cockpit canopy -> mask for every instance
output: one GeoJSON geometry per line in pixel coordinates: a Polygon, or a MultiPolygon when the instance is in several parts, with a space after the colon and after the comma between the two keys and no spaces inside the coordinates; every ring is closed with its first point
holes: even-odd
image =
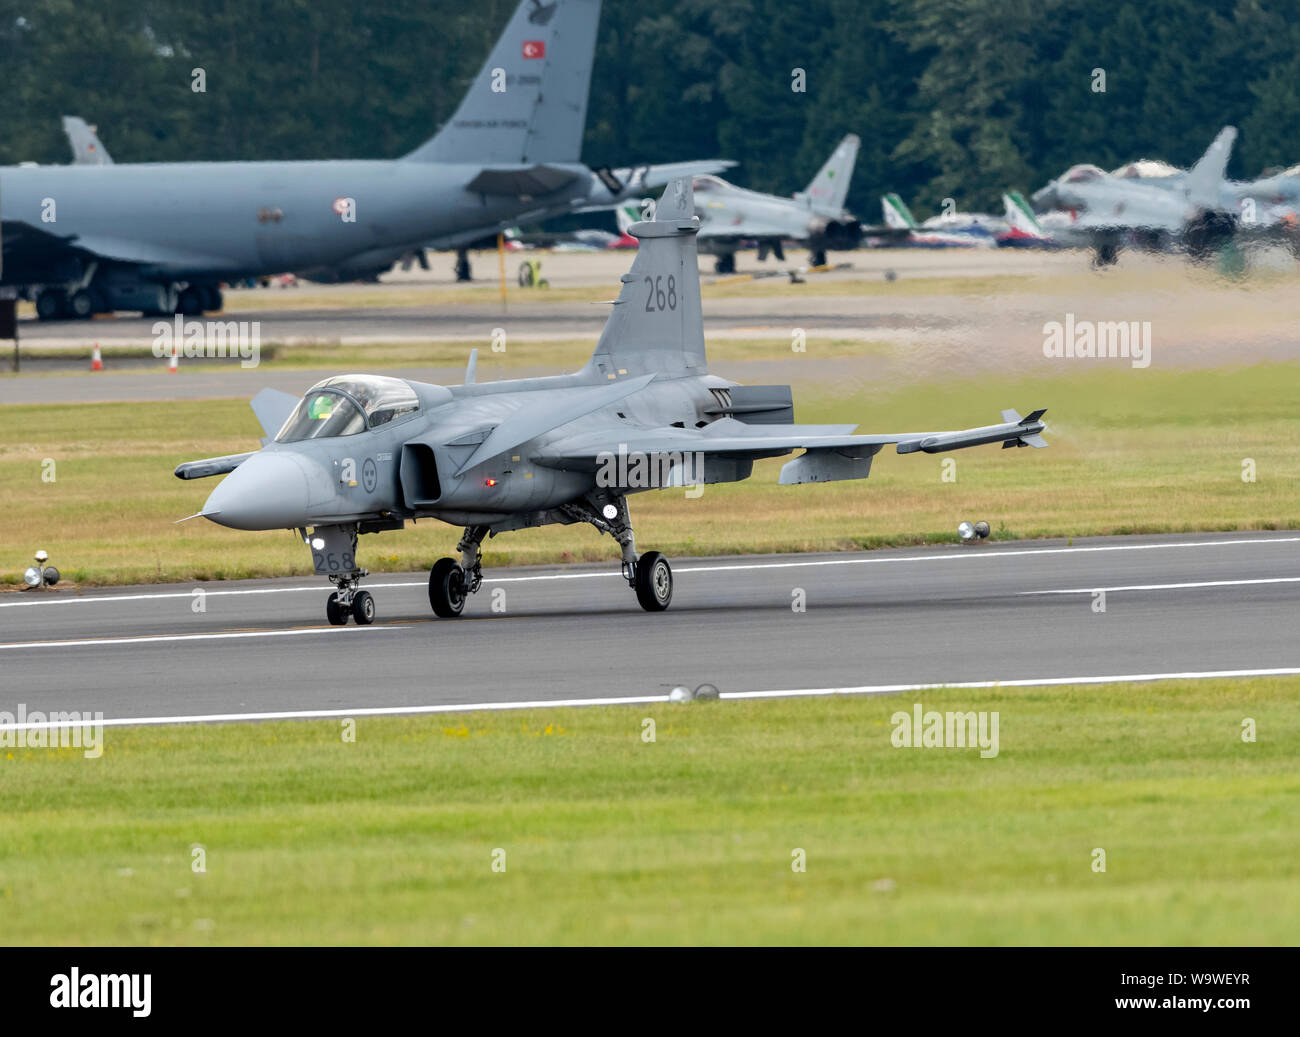
{"type": "Polygon", "coordinates": [[[276,437],[276,442],[288,443],[311,439],[353,435],[368,429],[373,429],[419,410],[419,398],[407,382],[397,378],[372,375],[347,375],[327,379],[312,387],[299,403],[276,437]]]}
{"type": "Polygon", "coordinates": [[[1176,176],[1181,170],[1168,163],[1160,160],[1140,159],[1120,167],[1113,171],[1112,175],[1125,179],[1141,179],[1164,178],[1176,176]]]}
{"type": "Polygon", "coordinates": [[[725,189],[730,186],[727,182],[716,176],[704,174],[693,177],[693,191],[697,194],[710,192],[716,190],[725,189]]]}
{"type": "Polygon", "coordinates": [[[1104,178],[1106,174],[1100,167],[1089,164],[1080,164],[1072,167],[1062,176],[1061,181],[1067,183],[1081,183],[1090,182],[1104,178]]]}

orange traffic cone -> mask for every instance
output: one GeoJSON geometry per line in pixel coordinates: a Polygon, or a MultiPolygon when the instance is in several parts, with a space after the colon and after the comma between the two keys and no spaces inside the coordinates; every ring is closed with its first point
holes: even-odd
{"type": "Polygon", "coordinates": [[[91,371],[102,371],[104,368],[101,351],[99,344],[95,343],[93,347],[91,369],[91,371]]]}
{"type": "Polygon", "coordinates": [[[178,348],[174,345],[168,364],[167,373],[172,374],[178,374],[178,348]]]}

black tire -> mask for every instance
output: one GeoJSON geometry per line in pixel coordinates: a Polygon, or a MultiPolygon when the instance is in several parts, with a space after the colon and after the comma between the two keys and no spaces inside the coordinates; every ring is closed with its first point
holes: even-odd
{"type": "Polygon", "coordinates": [[[192,285],[182,291],[179,295],[177,305],[177,312],[185,316],[200,315],[204,312],[204,293],[200,287],[192,285]]]}
{"type": "Polygon", "coordinates": [[[459,253],[455,265],[455,277],[458,282],[468,282],[472,281],[472,270],[468,255],[465,253],[459,253]]]}
{"type": "Polygon", "coordinates": [[[437,561],[431,569],[429,583],[429,599],[432,610],[439,618],[456,618],[462,613],[466,600],[464,570],[453,558],[442,558],[437,561]]]}
{"type": "Polygon", "coordinates": [[[641,555],[636,564],[635,573],[635,589],[638,602],[644,610],[651,612],[660,612],[666,610],[671,602],[673,585],[671,568],[666,557],[654,550],[641,555]]]}
{"type": "Polygon", "coordinates": [[[736,269],[735,262],[735,253],[718,256],[715,261],[715,272],[720,275],[734,274],[736,269]]]}
{"type": "Polygon", "coordinates": [[[348,615],[348,611],[339,604],[337,593],[331,593],[327,600],[326,611],[326,615],[328,622],[332,625],[339,626],[346,625],[348,615]]]}
{"type": "Polygon", "coordinates": [[[810,261],[810,265],[814,267],[822,267],[827,265],[827,254],[823,251],[815,251],[811,254],[810,261]]]}
{"type": "Polygon", "coordinates": [[[224,297],[220,287],[213,285],[200,286],[203,297],[203,311],[208,312],[220,312],[224,305],[224,297]]]}
{"type": "Polygon", "coordinates": [[[35,299],[35,306],[39,320],[56,320],[65,315],[65,301],[66,297],[63,292],[57,289],[42,289],[35,299]]]}
{"type": "Polygon", "coordinates": [[[77,320],[89,319],[95,311],[95,298],[86,290],[82,289],[75,292],[67,299],[67,311],[69,316],[77,320]]]}
{"type": "Polygon", "coordinates": [[[1119,248],[1114,242],[1104,241],[1097,244],[1094,254],[1093,263],[1094,268],[1103,268],[1116,264],[1119,256],[1119,248]]]}
{"type": "Polygon", "coordinates": [[[520,287],[528,288],[533,285],[535,277],[534,269],[531,263],[526,261],[520,265],[518,273],[518,282],[520,287]]]}
{"type": "Polygon", "coordinates": [[[353,597],[351,608],[352,615],[358,625],[368,625],[374,622],[376,611],[373,595],[366,591],[359,591],[353,597]]]}

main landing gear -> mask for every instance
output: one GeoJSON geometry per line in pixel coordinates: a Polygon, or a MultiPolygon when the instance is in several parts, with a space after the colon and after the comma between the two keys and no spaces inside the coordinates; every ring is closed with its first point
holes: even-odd
{"type": "Polygon", "coordinates": [[[455,618],[462,613],[468,596],[480,588],[482,581],[480,544],[488,530],[488,526],[471,526],[466,528],[457,548],[461,553],[461,563],[451,558],[440,558],[431,568],[429,582],[429,599],[432,610],[439,618],[455,618]]]}
{"type": "MultiPolygon", "coordinates": [[[[673,590],[673,575],[668,559],[659,552],[651,551],[638,556],[625,497],[599,492],[559,509],[572,520],[586,522],[615,539],[622,549],[622,572],[642,608],[649,612],[662,612],[670,606],[673,590]]],[[[469,595],[478,591],[482,585],[481,542],[489,531],[487,526],[468,526],[456,548],[461,554],[460,562],[450,557],[439,559],[431,568],[429,580],[429,600],[433,613],[440,618],[455,618],[462,614],[469,595]]]]}
{"type": "Polygon", "coordinates": [[[672,598],[673,582],[671,567],[666,556],[653,550],[637,557],[634,535],[625,496],[598,492],[562,509],[573,518],[590,523],[600,531],[611,535],[622,547],[622,572],[642,608],[649,612],[661,612],[668,608],[672,598]]]}
{"type": "Polygon", "coordinates": [[[472,271],[468,251],[464,249],[457,250],[457,257],[454,269],[455,277],[458,282],[470,282],[472,279],[472,271]]]}

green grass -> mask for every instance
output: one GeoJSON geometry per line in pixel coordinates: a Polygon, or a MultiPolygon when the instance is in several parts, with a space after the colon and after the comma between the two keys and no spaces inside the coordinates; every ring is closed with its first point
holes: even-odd
{"type": "MultiPolygon", "coordinates": [[[[834,396],[796,389],[796,415],[801,422],[858,421],[868,430],[988,424],[1002,405],[1048,406],[1049,450],[978,448],[954,453],[957,482],[942,482],[943,456],[881,454],[869,480],[787,488],[776,484],[781,460],[758,463],[749,482],[709,487],[697,501],[666,491],[637,495],[631,501],[640,544],[674,556],[870,548],[950,540],[960,519],[986,519],[1001,538],[1300,527],[1300,475],[1294,445],[1300,438],[1295,392],[1300,365],[1277,364],[1207,371],[1073,370],[1057,378],[921,384],[886,393],[877,386],[840,384],[834,396]],[[1257,482],[1242,482],[1242,460],[1255,460],[1257,482]]],[[[78,582],[107,584],[232,578],[309,572],[309,556],[291,533],[239,533],[198,520],[175,526],[173,520],[199,511],[214,481],[179,482],[170,475],[177,462],[256,448],[259,429],[244,400],[0,407],[0,574],[13,585],[37,548],[44,548],[67,577],[78,582]],[[44,459],[54,459],[56,482],[42,482],[44,459]]],[[[513,532],[488,542],[488,566],[578,560],[613,562],[614,545],[584,525],[513,532]]],[[[451,551],[460,532],[433,520],[363,540],[361,560],[372,572],[412,571],[451,551]]]]}
{"type": "Polygon", "coordinates": [[[595,708],[357,721],[355,744],[342,742],[340,721],[108,729],[103,757],[85,761],[78,750],[0,749],[6,823],[0,827],[0,923],[10,944],[584,944],[1295,944],[1300,901],[1300,779],[1293,762],[1300,735],[1300,678],[927,693],[902,696],[595,708]],[[930,710],[998,710],[1000,754],[983,760],[977,750],[892,748],[890,716],[917,701],[930,710]],[[206,873],[190,870],[194,843],[206,851],[206,873]],[[1257,723],[1257,742],[1240,739],[1246,716],[1257,723]],[[656,741],[641,741],[645,717],[656,720],[656,741]],[[1106,872],[1092,871],[1094,848],[1106,851],[1106,872]],[[791,871],[796,848],[806,851],[806,873],[791,871]],[[496,848],[506,850],[504,874],[490,869],[496,848]]]}

